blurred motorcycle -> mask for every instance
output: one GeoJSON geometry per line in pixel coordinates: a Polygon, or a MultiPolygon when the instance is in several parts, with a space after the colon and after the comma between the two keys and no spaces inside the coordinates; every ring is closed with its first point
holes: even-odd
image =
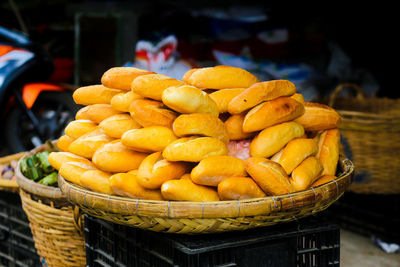
{"type": "Polygon", "coordinates": [[[74,118],[76,111],[81,107],[74,103],[71,91],[62,86],[46,82],[54,70],[54,63],[51,58],[41,46],[31,40],[24,34],[4,28],[0,26],[0,112],[3,129],[0,134],[2,142],[8,149],[10,153],[14,153],[29,150],[42,144],[47,140],[54,140],[61,136],[65,127],[74,118]]]}

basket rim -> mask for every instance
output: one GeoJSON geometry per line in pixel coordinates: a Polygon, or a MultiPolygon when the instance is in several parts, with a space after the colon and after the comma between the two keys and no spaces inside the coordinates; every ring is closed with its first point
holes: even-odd
{"type": "Polygon", "coordinates": [[[188,218],[188,211],[190,214],[190,218],[216,218],[220,217],[229,218],[264,215],[279,212],[292,212],[302,208],[318,205],[320,203],[332,202],[341,196],[351,183],[354,173],[354,164],[348,159],[340,155],[339,165],[343,171],[338,178],[325,184],[301,191],[282,195],[272,196],[242,200],[236,200],[205,202],[154,200],[150,200],[111,195],[91,191],[67,181],[59,173],[58,180],[58,184],[60,189],[71,203],[89,209],[98,210],[108,214],[131,215],[151,217],[176,218],[188,218]]]}

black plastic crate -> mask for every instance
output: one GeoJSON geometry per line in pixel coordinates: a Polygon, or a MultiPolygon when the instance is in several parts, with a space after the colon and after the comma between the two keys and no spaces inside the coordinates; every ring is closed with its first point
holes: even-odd
{"type": "Polygon", "coordinates": [[[330,206],[330,207],[327,211],[327,216],[342,228],[348,230],[370,237],[373,236],[381,239],[387,242],[393,242],[398,243],[400,239],[400,194],[389,195],[369,194],[358,194],[350,192],[346,192],[340,199],[330,206]]]}
{"type": "Polygon", "coordinates": [[[320,217],[312,216],[308,218],[289,223],[237,232],[231,232],[215,234],[191,235],[160,233],[123,226],[85,215],[85,230],[87,266],[153,266],[157,267],[168,266],[226,266],[270,266],[340,266],[340,230],[338,226],[325,221],[320,217]]]}
{"type": "Polygon", "coordinates": [[[27,217],[23,210],[19,194],[0,191],[0,266],[41,266],[39,257],[34,246],[34,242],[27,217]]]}

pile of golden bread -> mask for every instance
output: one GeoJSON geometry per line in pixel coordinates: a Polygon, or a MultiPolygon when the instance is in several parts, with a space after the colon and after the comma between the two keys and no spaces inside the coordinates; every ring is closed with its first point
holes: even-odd
{"type": "Polygon", "coordinates": [[[340,135],[337,127],[341,119],[339,113],[326,105],[304,101],[304,97],[297,92],[294,84],[286,80],[260,81],[248,71],[235,67],[220,65],[219,66],[191,69],[179,80],[148,71],[130,67],[114,67],[103,73],[100,84],[80,87],[73,94],[74,101],[84,107],[77,112],[75,119],[66,126],[65,134],[56,141],[60,152],[52,152],[49,156],[49,162],[66,180],[90,190],[107,194],[154,200],[199,201],[238,200],[291,193],[320,185],[334,179],[339,156],[340,135]]]}

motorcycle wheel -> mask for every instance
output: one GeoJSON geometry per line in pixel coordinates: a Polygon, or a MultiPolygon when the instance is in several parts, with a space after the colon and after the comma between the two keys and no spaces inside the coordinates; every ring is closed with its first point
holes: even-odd
{"type": "Polygon", "coordinates": [[[10,112],[7,117],[5,123],[5,137],[6,143],[11,153],[15,153],[23,151],[28,151],[38,146],[48,140],[53,140],[57,139],[64,134],[64,130],[67,124],[74,119],[76,112],[82,107],[74,102],[71,94],[66,92],[42,92],[31,109],[39,122],[39,126],[44,134],[40,135],[38,131],[24,110],[20,105],[16,105],[10,112]]]}

